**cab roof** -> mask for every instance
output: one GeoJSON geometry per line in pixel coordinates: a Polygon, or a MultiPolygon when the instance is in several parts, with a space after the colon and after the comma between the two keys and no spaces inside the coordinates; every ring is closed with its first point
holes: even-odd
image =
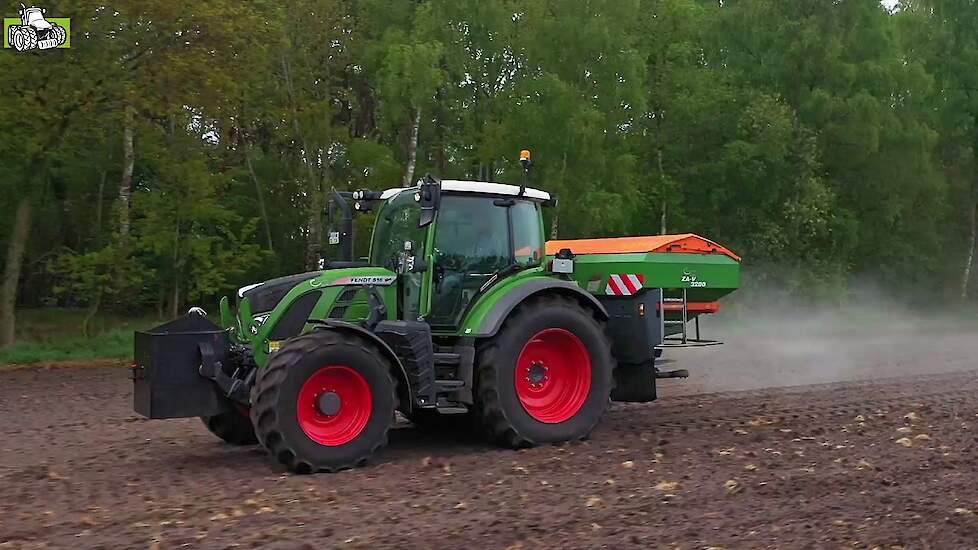
{"type": "MultiPolygon", "coordinates": [[[[441,189],[446,192],[474,193],[498,196],[519,196],[520,187],[515,185],[487,182],[460,180],[441,180],[441,189]]],[[[551,199],[551,195],[545,191],[527,187],[523,193],[523,197],[546,201],[551,199]]],[[[406,190],[417,190],[418,186],[410,187],[393,188],[383,191],[380,198],[384,200],[391,198],[406,190]]]]}

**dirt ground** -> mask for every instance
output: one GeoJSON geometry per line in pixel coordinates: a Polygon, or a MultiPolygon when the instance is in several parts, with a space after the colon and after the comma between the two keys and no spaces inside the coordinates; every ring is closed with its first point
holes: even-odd
{"type": "Polygon", "coordinates": [[[514,452],[451,436],[426,434],[405,424],[394,430],[390,447],[368,467],[333,475],[293,476],[274,467],[259,448],[233,448],[214,439],[197,420],[147,421],[131,413],[130,383],[124,369],[108,367],[0,371],[0,548],[597,548],[974,548],[978,542],[978,361],[978,330],[921,336],[915,329],[874,335],[837,334],[779,343],[743,333],[725,347],[671,353],[675,366],[692,371],[689,381],[666,380],[654,405],[615,405],[588,442],[514,452]]]}

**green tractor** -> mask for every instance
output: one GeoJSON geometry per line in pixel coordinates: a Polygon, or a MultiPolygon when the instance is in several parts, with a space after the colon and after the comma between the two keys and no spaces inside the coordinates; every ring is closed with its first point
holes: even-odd
{"type": "Polygon", "coordinates": [[[415,187],[333,194],[330,210],[342,214],[341,226],[329,234],[329,242],[340,247],[342,260],[324,262],[324,269],[249,285],[237,291],[236,308],[224,297],[218,327],[197,307],[181,318],[135,335],[134,410],[149,418],[201,417],[210,431],[231,444],[261,444],[277,460],[296,473],[331,472],[360,465],[385,445],[397,410],[419,426],[446,426],[445,420],[462,421],[495,442],[513,448],[582,439],[595,427],[611,400],[648,402],[656,399],[655,378],[685,376],[685,371],[661,372],[654,363],[664,347],[714,344],[698,337],[698,315],[716,311],[716,299],[737,287],[740,259],[720,245],[693,235],[545,242],[541,209],[556,204],[549,193],[524,186],[438,179],[427,176],[415,187]],[[359,261],[352,260],[352,212],[377,211],[369,256],[359,261]],[[696,322],[695,336],[686,328],[696,322]]]}

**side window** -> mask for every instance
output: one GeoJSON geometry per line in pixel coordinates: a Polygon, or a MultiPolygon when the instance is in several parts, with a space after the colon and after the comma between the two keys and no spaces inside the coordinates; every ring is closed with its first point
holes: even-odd
{"type": "Polygon", "coordinates": [[[422,246],[426,228],[419,228],[420,211],[411,193],[401,193],[390,202],[380,213],[375,228],[370,257],[371,265],[393,268],[391,263],[396,254],[403,250],[405,241],[410,240],[418,247],[422,246]]]}
{"type": "Polygon", "coordinates": [[[511,209],[513,228],[514,254],[516,263],[527,266],[540,264],[543,254],[543,239],[538,210],[539,206],[535,203],[519,201],[511,209]]]}

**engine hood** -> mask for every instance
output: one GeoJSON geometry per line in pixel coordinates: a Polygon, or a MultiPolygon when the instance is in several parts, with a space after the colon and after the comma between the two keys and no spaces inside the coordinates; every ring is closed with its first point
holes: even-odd
{"type": "Polygon", "coordinates": [[[244,298],[248,298],[251,304],[251,308],[254,313],[264,313],[272,310],[291,289],[301,282],[316,278],[324,273],[322,270],[303,273],[281,277],[262,282],[244,286],[238,290],[237,294],[239,301],[244,298]]]}
{"type": "Polygon", "coordinates": [[[315,271],[286,276],[242,287],[237,292],[238,301],[247,298],[250,303],[252,313],[256,316],[270,312],[281,302],[292,289],[301,284],[305,284],[311,288],[345,286],[390,286],[396,281],[396,274],[389,270],[377,267],[358,267],[315,271]]]}

